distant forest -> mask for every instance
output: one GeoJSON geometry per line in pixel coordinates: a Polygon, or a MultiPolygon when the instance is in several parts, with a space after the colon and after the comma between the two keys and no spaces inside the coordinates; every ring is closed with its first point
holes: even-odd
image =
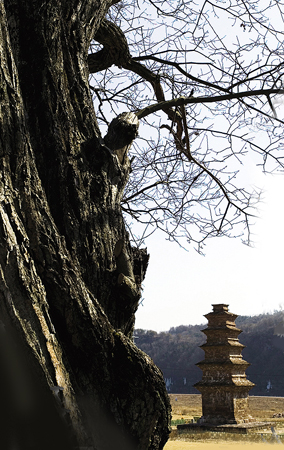
{"type": "MultiPolygon", "coordinates": [[[[242,351],[243,359],[251,364],[246,371],[247,378],[256,385],[248,395],[284,396],[284,312],[280,311],[272,314],[264,314],[256,316],[239,316],[236,320],[236,326],[242,330],[238,340],[247,347],[242,351]]],[[[202,372],[195,364],[204,359],[204,351],[198,347],[206,342],[206,336],[200,331],[206,328],[208,324],[197,325],[179,326],[171,329],[167,332],[158,332],[140,329],[135,330],[135,342],[138,347],[150,356],[162,371],[166,382],[168,391],[172,393],[198,393],[198,391],[192,386],[202,378],[202,372]]]]}

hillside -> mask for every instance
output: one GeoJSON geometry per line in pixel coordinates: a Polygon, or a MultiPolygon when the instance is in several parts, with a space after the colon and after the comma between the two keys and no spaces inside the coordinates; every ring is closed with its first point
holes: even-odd
{"type": "MultiPolygon", "coordinates": [[[[284,316],[284,312],[276,312],[272,314],[264,314],[256,316],[239,316],[236,320],[236,326],[243,331],[239,337],[240,342],[246,346],[243,351],[243,358],[252,365],[246,371],[249,380],[257,385],[250,391],[250,395],[284,396],[284,335],[284,316]]],[[[206,341],[205,335],[200,331],[208,325],[191,325],[172,328],[167,332],[158,333],[154,331],[135,329],[135,342],[137,346],[149,355],[163,372],[169,392],[188,394],[199,393],[192,385],[201,379],[202,371],[194,365],[204,359],[204,352],[198,347],[206,341]]]]}

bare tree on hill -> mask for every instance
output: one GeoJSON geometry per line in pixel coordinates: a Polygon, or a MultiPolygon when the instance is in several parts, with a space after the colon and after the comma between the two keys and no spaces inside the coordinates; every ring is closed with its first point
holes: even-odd
{"type": "MultiPolygon", "coordinates": [[[[163,1],[59,0],[1,0],[0,31],[1,84],[0,139],[1,166],[0,325],[0,393],[2,401],[1,444],[5,449],[68,449],[85,446],[97,449],[162,449],[169,435],[170,406],[161,372],[145,354],[137,349],[131,338],[143,280],[148,262],[147,251],[132,243],[141,241],[157,227],[166,231],[170,239],[184,238],[201,244],[206,237],[232,233],[233,225],[247,225],[257,194],[237,184],[236,172],[246,152],[253,150],[261,156],[264,168],[282,169],[282,120],[274,109],[282,94],[282,32],[274,29],[269,20],[270,8],[261,10],[257,3],[227,2],[194,4],[186,1],[167,2],[163,1]],[[220,21],[238,30],[231,43],[219,27],[218,16],[220,21]],[[135,220],[141,225],[141,237],[137,240],[130,223],[135,220]],[[261,140],[254,140],[256,128],[261,140]]],[[[282,21],[282,5],[277,1],[278,21],[282,21]]]]}

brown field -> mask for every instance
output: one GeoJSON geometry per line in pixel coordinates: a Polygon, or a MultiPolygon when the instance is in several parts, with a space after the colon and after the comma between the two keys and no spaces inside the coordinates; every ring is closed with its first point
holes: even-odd
{"type": "MultiPolygon", "coordinates": [[[[242,446],[249,446],[249,450],[266,450],[273,445],[275,450],[275,445],[281,445],[274,440],[269,426],[265,429],[254,431],[244,435],[239,434],[211,432],[193,433],[183,430],[178,430],[173,425],[170,439],[164,448],[167,450],[228,450],[234,450],[242,446]],[[267,443],[262,441],[261,432],[267,443]]],[[[267,421],[272,422],[276,432],[284,444],[284,418],[273,418],[273,414],[278,413],[284,413],[284,397],[257,397],[251,396],[249,400],[250,415],[260,422],[267,421]]],[[[194,395],[170,394],[170,398],[172,407],[172,420],[183,419],[186,421],[202,415],[201,395],[194,395]]]]}

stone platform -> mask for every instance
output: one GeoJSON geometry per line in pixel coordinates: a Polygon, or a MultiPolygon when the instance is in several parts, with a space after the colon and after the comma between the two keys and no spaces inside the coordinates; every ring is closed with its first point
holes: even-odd
{"type": "Polygon", "coordinates": [[[177,430],[183,430],[195,432],[204,432],[208,431],[217,432],[221,432],[232,433],[243,434],[270,427],[274,424],[271,422],[248,422],[250,423],[236,424],[226,424],[218,425],[206,423],[197,423],[181,424],[177,425],[177,430]]]}

